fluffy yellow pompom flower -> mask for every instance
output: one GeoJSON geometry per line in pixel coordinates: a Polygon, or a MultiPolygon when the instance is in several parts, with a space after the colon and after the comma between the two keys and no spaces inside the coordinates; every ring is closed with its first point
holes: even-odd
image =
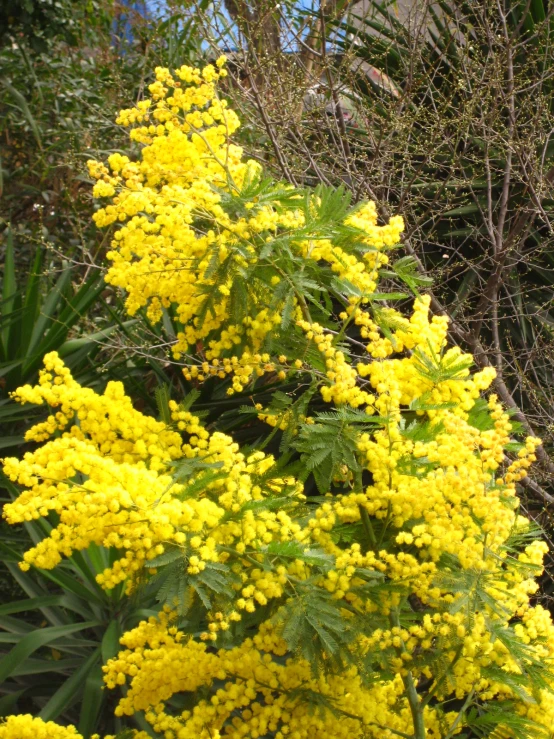
{"type": "Polygon", "coordinates": [[[158,67],[155,81],[149,88],[152,97],[119,114],[118,123],[132,127],[130,137],[143,146],[137,162],[117,153],[110,156],[106,165],[89,161],[90,174],[98,180],[93,191],[95,197],[112,199],[93,216],[99,226],[118,224],[107,258],[112,262],[105,280],[127,291],[126,306],[131,316],[144,307],[150,320],[159,321],[164,309],[174,309],[179,328],[172,354],[181,360],[201,346],[207,363],[201,372],[197,364],[185,370],[185,378],[202,380],[211,375],[235,375],[229,394],[240,392],[253,377],[274,371],[275,365],[262,357],[268,338],[283,328],[282,309],[301,317],[303,300],[274,251],[286,243],[298,260],[327,265],[328,273],[363,295],[371,295],[376,289],[378,269],[389,260],[384,251],[397,244],[404,227],[401,216],[394,216],[386,226],[378,225],[375,205],[370,202],[344,212],[342,228],[349,234],[349,243],[328,233],[318,211],[327,207],[327,200],[317,192],[305,209],[302,195],[285,185],[271,197],[261,190],[261,165],[243,157],[242,149],[231,142],[240,120],[218,95],[217,82],[226,74],[221,60],[201,70],[186,65],[173,73],[158,67]],[[242,278],[239,286],[230,279],[232,274],[242,278]]]}
{"type": "MultiPolygon", "coordinates": [[[[535,460],[538,439],[514,440],[511,420],[493,393],[482,397],[494,381],[493,369],[471,372],[472,357],[448,343],[446,318],[430,315],[430,300],[422,294],[400,312],[377,289],[380,275],[402,233],[401,217],[379,226],[376,205],[365,201],[352,208],[344,192],[323,187],[301,190],[262,178],[260,165],[247,161],[232,139],[240,122],[216,91],[225,66],[221,59],[205,68],[157,69],[149,97],[118,117],[142,148],[137,162],[116,153],[106,163],[90,162],[97,197],[107,199],[95,217],[99,226],[116,224],[107,279],[125,291],[130,314],[144,308],[152,321],[167,312],[178,328],[174,352],[191,384],[214,376],[227,383],[226,393],[252,393],[251,406],[241,409],[273,427],[260,446],[243,453],[231,436],[205,426],[186,406],[170,401],[166,424],[136,411],[120,383],[109,383],[103,395],[79,386],[56,354],[47,355],[37,386],[19,388],[15,400],[49,406],[48,417],[28,431],[27,440],[39,445],[20,459],[4,460],[5,473],[23,490],[3,511],[10,524],[57,514],[51,534],[26,552],[22,566],[49,568],[92,543],[115,550],[114,565],[97,576],[105,589],[124,581],[131,590],[156,575],[165,576],[161,611],[123,635],[121,652],[104,667],[107,688],[124,688],[115,711],[120,718],[139,712],[164,739],[391,739],[395,736],[429,739],[478,734],[489,721],[490,737],[511,737],[514,722],[531,736],[549,735],[554,725],[554,628],[550,614],[533,601],[547,548],[518,508],[517,486],[535,460]],[[280,440],[278,461],[264,451],[276,436],[280,440]]],[[[0,729],[0,739],[44,735],[44,726],[57,739],[79,734],[26,717],[11,717],[0,729]]]]}
{"type": "MultiPolygon", "coordinates": [[[[284,512],[263,511],[256,522],[251,509],[243,512],[241,507],[286,488],[290,491],[292,504],[301,489],[294,480],[276,475],[264,490],[256,482],[258,475],[268,475],[275,464],[273,457],[257,452],[245,457],[230,437],[217,432],[209,434],[196,417],[170,400],[173,428],[135,410],[119,383],[109,383],[103,395],[78,385],[56,353],[47,354],[37,387],[20,387],[13,396],[20,402],[46,403],[54,413],[27,431],[26,440],[44,442],[36,451],[27,453],[22,460],[8,458],[3,461],[5,475],[26,489],[15,501],[4,506],[3,515],[12,525],[46,516],[53,510],[59,517],[59,524],[46,537],[25,553],[21,567],[53,568],[65,557],[94,543],[121,552],[112,566],[96,576],[99,583],[107,590],[126,580],[129,588],[143,575],[146,564],[172,546],[181,549],[190,574],[199,574],[209,562],[223,562],[229,556],[217,546],[266,544],[291,538],[300,528],[284,512]],[[202,481],[203,465],[214,466],[219,470],[216,478],[206,478],[206,491],[187,496],[187,489],[202,481]],[[173,471],[180,459],[191,472],[174,479],[173,471]]],[[[279,587],[270,597],[280,594],[279,587]]]]}
{"type": "Polygon", "coordinates": [[[41,719],[28,715],[9,716],[4,723],[0,723],[0,739],[83,739],[81,735],[74,726],[64,727],[58,725],[53,722],[45,722],[41,719]]]}
{"type": "MultiPolygon", "coordinates": [[[[9,716],[0,723],[0,739],[84,739],[74,726],[63,727],[51,721],[46,722],[39,718],[35,718],[28,714],[23,715],[15,715],[9,716]]],[[[148,734],[142,731],[132,730],[129,735],[129,739],[148,739],[148,734]]],[[[103,739],[115,739],[114,735],[106,735],[103,739]]],[[[99,734],[94,734],[90,739],[100,739],[99,734]]]]}

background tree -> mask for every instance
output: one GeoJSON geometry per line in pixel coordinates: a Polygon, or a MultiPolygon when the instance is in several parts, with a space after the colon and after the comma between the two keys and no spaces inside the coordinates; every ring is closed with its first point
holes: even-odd
{"type": "Polygon", "coordinates": [[[435,312],[450,316],[453,340],[471,349],[480,365],[493,364],[497,370],[496,390],[525,426],[542,436],[545,446],[539,451],[544,477],[542,488],[524,481],[538,505],[551,501],[552,389],[552,264],[551,257],[553,185],[552,36],[553,9],[545,2],[468,3],[421,0],[406,4],[399,19],[395,3],[296,7],[273,5],[257,12],[279,30],[279,50],[267,46],[262,59],[258,50],[260,37],[235,9],[206,17],[205,32],[215,46],[235,42],[236,86],[251,102],[242,111],[248,118],[248,143],[253,154],[266,161],[291,182],[349,183],[356,197],[374,197],[384,218],[394,206],[404,210],[409,224],[403,246],[434,279],[432,305],[435,312]],[[224,19],[236,18],[235,27],[224,19]]]}

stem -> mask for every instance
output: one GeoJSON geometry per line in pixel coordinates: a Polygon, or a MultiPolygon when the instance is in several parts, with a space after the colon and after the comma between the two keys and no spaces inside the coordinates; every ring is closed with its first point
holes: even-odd
{"type": "MultiPolygon", "coordinates": [[[[361,299],[353,307],[353,309],[351,313],[343,323],[339,332],[335,334],[338,336],[336,340],[337,342],[341,341],[345,334],[346,330],[353,319],[354,319],[355,311],[360,305],[361,299]]],[[[367,352],[367,348],[363,345],[366,350],[367,352]]]]}
{"type": "Polygon", "coordinates": [[[390,523],[392,510],[392,505],[389,499],[387,506],[387,512],[382,530],[378,544],[378,546],[381,546],[390,523]]]}
{"type": "Polygon", "coordinates": [[[296,292],[296,296],[299,302],[301,310],[303,316],[305,321],[309,323],[313,323],[305,297],[301,293],[296,292]]]}
{"type": "Polygon", "coordinates": [[[441,677],[437,680],[432,688],[428,693],[426,697],[422,701],[422,705],[426,706],[430,701],[437,693],[447,679],[448,675],[461,656],[463,651],[463,644],[458,647],[455,653],[454,658],[441,677]]]}
{"type": "Polygon", "coordinates": [[[313,323],[306,300],[303,294],[299,293],[296,289],[294,284],[289,275],[282,269],[272,261],[270,259],[270,263],[281,275],[291,286],[294,290],[296,297],[300,306],[303,317],[305,321],[311,324],[313,323]]]}
{"type": "Polygon", "coordinates": [[[377,547],[377,542],[370,518],[366,508],[360,504],[358,506],[362,522],[371,544],[373,550],[376,551],[377,547]]]}
{"type": "Polygon", "coordinates": [[[371,722],[370,725],[375,726],[381,729],[383,729],[397,736],[403,737],[405,739],[413,739],[413,734],[407,734],[403,732],[391,728],[375,722],[371,722]]]}
{"type": "Polygon", "coordinates": [[[445,738],[446,739],[451,739],[454,735],[456,729],[463,717],[467,709],[473,700],[473,698],[476,690],[472,689],[465,701],[456,718],[452,724],[445,738]]]}
{"type": "Polygon", "coordinates": [[[336,341],[339,341],[344,338],[347,341],[363,349],[364,351],[364,358],[366,357],[367,351],[367,346],[361,342],[354,339],[347,335],[345,336],[338,332],[331,329],[325,328],[325,331],[337,337],[336,341]]]}
{"type": "Polygon", "coordinates": [[[233,548],[221,545],[219,548],[222,551],[229,553],[246,560],[250,562],[257,567],[260,567],[260,562],[252,557],[246,552],[241,554],[233,548]]]}
{"type": "MultiPolygon", "coordinates": [[[[412,716],[414,732],[414,739],[426,739],[426,731],[423,718],[423,706],[416,689],[412,673],[408,670],[406,674],[401,677],[406,691],[406,695],[412,716]]],[[[389,617],[391,626],[400,628],[400,622],[397,610],[392,610],[389,617]]],[[[401,655],[401,650],[399,647],[396,652],[401,655]]]]}
{"type": "Polygon", "coordinates": [[[405,687],[408,701],[412,715],[414,730],[414,739],[425,739],[426,733],[423,717],[422,707],[415,686],[412,674],[409,670],[406,676],[401,676],[405,687]]]}

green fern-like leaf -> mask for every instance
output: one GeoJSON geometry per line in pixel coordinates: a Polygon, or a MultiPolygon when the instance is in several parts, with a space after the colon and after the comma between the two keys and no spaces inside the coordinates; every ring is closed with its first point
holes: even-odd
{"type": "Polygon", "coordinates": [[[352,639],[355,632],[353,623],[345,620],[342,616],[340,606],[327,591],[316,587],[308,580],[303,583],[296,596],[290,599],[277,613],[273,619],[290,650],[307,660],[316,674],[323,670],[342,665],[350,658],[351,654],[346,647],[352,639]]]}
{"type": "Polygon", "coordinates": [[[165,384],[155,389],[155,398],[160,420],[164,422],[165,424],[170,425],[172,421],[169,407],[170,395],[170,390],[169,385],[165,384]]]}
{"type": "Polygon", "coordinates": [[[432,278],[421,274],[419,270],[418,265],[414,257],[410,256],[404,256],[394,262],[392,269],[387,269],[381,270],[380,274],[384,277],[398,279],[402,282],[417,296],[418,294],[418,288],[430,287],[433,283],[432,278]]]}
{"type": "Polygon", "coordinates": [[[469,412],[468,417],[468,423],[475,428],[481,431],[491,430],[494,426],[494,419],[491,418],[487,400],[483,398],[478,398],[469,412]]]}
{"type": "Polygon", "coordinates": [[[492,732],[499,727],[513,739],[548,739],[550,732],[548,728],[518,713],[513,701],[501,700],[493,702],[488,702],[472,709],[468,712],[465,723],[471,730],[473,736],[481,738],[490,737],[492,732]]]}
{"type": "Polygon", "coordinates": [[[420,375],[435,385],[448,381],[465,379],[467,376],[467,371],[473,363],[473,359],[470,355],[458,356],[438,355],[429,345],[427,353],[418,347],[413,351],[414,361],[414,366],[420,375]]]}
{"type": "Polygon", "coordinates": [[[297,451],[301,453],[301,459],[307,474],[313,473],[319,492],[324,493],[329,492],[332,480],[336,476],[346,467],[360,484],[362,468],[358,458],[357,442],[359,434],[366,429],[372,429],[384,425],[384,419],[380,417],[373,417],[354,409],[341,408],[336,411],[318,413],[313,424],[301,424],[299,438],[294,444],[297,451]]]}

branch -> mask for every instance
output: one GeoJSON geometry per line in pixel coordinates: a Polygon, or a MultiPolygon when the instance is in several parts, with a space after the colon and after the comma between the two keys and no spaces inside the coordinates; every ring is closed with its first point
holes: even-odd
{"type": "Polygon", "coordinates": [[[445,739],[451,739],[455,734],[458,726],[462,720],[465,713],[473,700],[475,693],[475,689],[472,689],[465,701],[463,705],[451,726],[445,739]]]}
{"type": "MultiPolygon", "coordinates": [[[[255,100],[257,108],[264,123],[266,130],[271,142],[278,162],[285,178],[297,188],[298,184],[292,172],[287,165],[272,124],[267,115],[264,103],[262,100],[253,74],[249,72],[249,81],[251,86],[251,90],[255,100]]],[[[255,51],[251,49],[254,58],[258,61],[255,51]]]]}
{"type": "MultiPolygon", "coordinates": [[[[408,702],[412,716],[414,731],[414,739],[425,739],[427,734],[424,723],[423,716],[423,705],[417,692],[413,677],[411,671],[407,670],[406,675],[402,675],[402,679],[406,692],[408,702]]],[[[400,628],[400,623],[397,611],[392,608],[389,618],[392,627],[400,628]]],[[[399,647],[396,651],[400,654],[402,649],[399,647]]]]}
{"type": "MultiPolygon", "coordinates": [[[[522,211],[516,219],[508,237],[503,243],[501,249],[495,254],[495,266],[488,279],[474,314],[478,321],[475,332],[479,334],[479,329],[484,316],[493,300],[501,281],[506,266],[506,262],[510,249],[517,240],[524,232],[527,227],[534,213],[533,209],[529,209],[522,211]]],[[[550,168],[545,177],[546,183],[550,185],[554,183],[554,166],[550,168]]],[[[533,193],[536,201],[536,205],[542,209],[542,204],[538,196],[533,193]]]]}

